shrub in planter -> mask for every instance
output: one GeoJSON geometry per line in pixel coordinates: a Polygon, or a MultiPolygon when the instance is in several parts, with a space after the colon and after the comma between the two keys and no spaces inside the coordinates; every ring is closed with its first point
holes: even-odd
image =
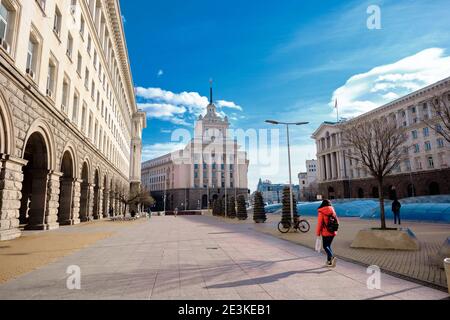
{"type": "Polygon", "coordinates": [[[256,192],[254,198],[254,204],[253,209],[254,213],[253,214],[253,218],[256,223],[265,223],[267,219],[263,198],[262,194],[260,192],[256,192]]]}
{"type": "Polygon", "coordinates": [[[236,214],[235,201],[234,197],[228,197],[227,210],[227,217],[229,218],[234,219],[236,218],[236,214]]]}
{"type": "MultiPolygon", "coordinates": [[[[281,222],[284,224],[289,224],[291,221],[291,206],[290,189],[291,188],[287,187],[283,189],[282,206],[282,218],[281,222]]],[[[294,220],[297,216],[298,218],[298,213],[297,209],[296,200],[295,194],[293,195],[294,213],[294,220]]]]}
{"type": "Polygon", "coordinates": [[[245,196],[243,195],[239,195],[237,198],[237,215],[238,219],[243,221],[248,219],[245,196]]]}

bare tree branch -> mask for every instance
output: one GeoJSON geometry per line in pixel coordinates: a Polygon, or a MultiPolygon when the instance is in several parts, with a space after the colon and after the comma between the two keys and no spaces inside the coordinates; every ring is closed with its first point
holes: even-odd
{"type": "Polygon", "coordinates": [[[368,120],[358,123],[348,122],[342,126],[343,138],[344,147],[350,149],[350,153],[348,157],[360,164],[369,171],[371,175],[377,180],[379,185],[380,199],[381,219],[382,229],[386,229],[386,224],[384,210],[383,179],[388,175],[404,160],[406,154],[403,151],[403,146],[407,140],[407,136],[402,128],[399,128],[395,119],[388,119],[383,117],[378,119],[368,120]]]}

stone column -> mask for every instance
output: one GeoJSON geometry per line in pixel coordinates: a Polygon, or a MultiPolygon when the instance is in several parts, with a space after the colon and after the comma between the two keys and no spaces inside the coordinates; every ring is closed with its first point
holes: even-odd
{"type": "Polygon", "coordinates": [[[60,182],[60,186],[59,209],[58,208],[59,215],[59,221],[58,219],[60,225],[72,225],[73,209],[74,187],[74,178],[63,178],[60,182]]]}
{"type": "Polygon", "coordinates": [[[103,212],[102,210],[104,219],[109,217],[109,212],[110,196],[110,190],[106,188],[103,191],[103,208],[102,206],[103,212]]]}
{"type": "Polygon", "coordinates": [[[7,155],[0,155],[0,241],[11,240],[20,237],[21,233],[19,226],[19,221],[21,201],[21,193],[23,178],[22,167],[26,165],[27,161],[7,155]]]}
{"type": "Polygon", "coordinates": [[[93,221],[94,219],[94,211],[93,213],[94,205],[94,184],[88,184],[88,211],[87,213],[88,217],[88,221],[93,221]]]}
{"type": "Polygon", "coordinates": [[[326,176],[326,180],[331,180],[331,174],[330,155],[328,154],[326,155],[325,156],[325,160],[326,176]]]}
{"type": "Polygon", "coordinates": [[[81,180],[77,179],[74,179],[73,186],[73,199],[72,218],[72,224],[75,225],[80,224],[80,210],[81,184],[81,180]]]}
{"type": "Polygon", "coordinates": [[[45,230],[53,230],[59,228],[58,217],[59,200],[60,192],[60,181],[63,174],[59,172],[52,171],[48,174],[47,197],[47,201],[45,217],[44,224],[45,222],[45,230]]]}
{"type": "Polygon", "coordinates": [[[97,217],[95,217],[99,220],[102,220],[103,218],[103,188],[98,187],[98,194],[97,213],[96,211],[97,217]]]}

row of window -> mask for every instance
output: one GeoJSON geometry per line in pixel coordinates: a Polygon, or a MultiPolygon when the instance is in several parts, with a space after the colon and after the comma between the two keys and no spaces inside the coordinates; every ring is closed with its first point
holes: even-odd
{"type": "MultiPolygon", "coordinates": [[[[436,140],[437,142],[437,148],[443,148],[445,147],[445,143],[444,139],[440,138],[436,140]]],[[[430,141],[426,141],[424,144],[425,151],[431,151],[432,149],[432,144],[430,141]]],[[[419,144],[414,144],[413,147],[414,153],[420,153],[421,149],[419,144]]]]}
{"type": "MultiPolygon", "coordinates": [[[[33,26],[32,27],[27,50],[26,67],[26,72],[34,81],[37,77],[37,73],[42,42],[33,26]]],[[[15,16],[14,7],[6,0],[0,0],[0,40],[3,44],[9,33],[10,37],[13,31],[11,25],[15,16]]],[[[86,131],[87,104],[84,101],[81,119],[81,129],[101,150],[103,145],[101,137],[102,128],[98,124],[98,120],[95,120],[95,129],[93,130],[92,112],[89,112],[89,117],[88,130],[86,131]]],[[[58,61],[51,52],[47,71],[46,90],[46,94],[51,100],[55,101],[56,85],[56,81],[58,73],[58,61]]],[[[100,105],[100,93],[97,89],[97,109],[101,109],[101,113],[123,152],[127,154],[127,145],[122,137],[119,137],[119,131],[114,123],[112,118],[107,109],[103,100],[100,105]]],[[[70,79],[64,72],[62,91],[61,110],[69,116],[70,79]]],[[[53,30],[60,43],[62,22],[62,15],[60,10],[56,4],[53,22],[53,30]]],[[[79,93],[75,92],[73,95],[73,106],[71,118],[74,123],[78,123],[79,93]]],[[[72,34],[68,31],[66,55],[72,63],[73,48],[74,46],[72,34]]],[[[98,61],[99,79],[105,89],[106,80],[104,71],[102,77],[102,65],[98,61]]],[[[111,159],[117,166],[119,163],[119,157],[115,153],[114,147],[107,154],[112,155],[111,159]]],[[[108,84],[106,84],[109,98],[113,106],[113,112],[117,107],[108,84]]],[[[77,71],[81,78],[82,56],[78,51],[77,71]]],[[[85,22],[81,14],[81,22],[80,33],[83,39],[85,30],[85,22]]],[[[46,5],[46,0],[36,1],[45,15],[46,5]]],[[[88,90],[89,78],[89,70],[86,66],[85,79],[85,86],[88,90]]],[[[77,0],[71,0],[71,13],[75,15],[77,0]]],[[[91,92],[91,97],[95,102],[95,83],[92,79],[91,92]]],[[[90,35],[88,35],[88,52],[90,53],[92,42],[90,35]]],[[[94,51],[94,68],[97,69],[97,53],[94,51]]]]}

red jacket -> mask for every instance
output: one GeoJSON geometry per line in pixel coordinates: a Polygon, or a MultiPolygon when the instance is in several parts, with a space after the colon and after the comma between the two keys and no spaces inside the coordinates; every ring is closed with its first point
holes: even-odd
{"type": "Polygon", "coordinates": [[[336,213],[333,207],[329,206],[331,207],[324,207],[319,209],[318,212],[318,222],[316,230],[316,234],[319,238],[321,236],[325,237],[336,236],[337,232],[332,233],[328,231],[327,227],[325,226],[328,224],[329,216],[334,215],[339,222],[336,213]]]}

